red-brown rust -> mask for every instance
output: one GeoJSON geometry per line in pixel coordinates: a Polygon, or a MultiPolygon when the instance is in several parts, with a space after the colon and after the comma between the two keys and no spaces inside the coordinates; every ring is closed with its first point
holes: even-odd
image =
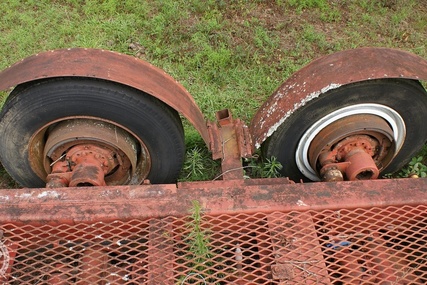
{"type": "Polygon", "coordinates": [[[7,69],[0,72],[0,90],[6,90],[11,87],[30,81],[55,77],[85,77],[98,78],[116,82],[135,88],[151,95],[157,98],[181,113],[190,121],[199,132],[206,143],[209,147],[209,137],[204,117],[193,98],[183,86],[162,70],[146,62],[133,57],[115,52],[95,49],[77,48],[54,50],[33,55],[16,63],[7,69]]]}
{"type": "Polygon", "coordinates": [[[52,171],[51,173],[47,175],[46,179],[47,183],[46,184],[46,188],[55,188],[68,187],[70,180],[71,174],[70,167],[68,161],[58,161],[52,165],[52,171]]]}
{"type": "Polygon", "coordinates": [[[148,272],[151,277],[147,285],[167,284],[167,280],[172,279],[173,265],[174,259],[175,257],[172,250],[173,240],[168,238],[172,232],[172,219],[168,221],[152,219],[149,226],[150,230],[148,247],[147,251],[148,251],[149,258],[148,262],[152,265],[148,268],[148,272]],[[151,281],[156,279],[156,282],[151,281]]]}
{"type": "Polygon", "coordinates": [[[360,114],[346,117],[339,120],[325,127],[313,140],[309,149],[309,157],[312,168],[317,170],[324,181],[342,181],[345,177],[346,180],[375,179],[378,177],[380,171],[376,165],[380,165],[382,169],[388,165],[390,161],[394,156],[394,152],[393,132],[387,122],[375,115],[360,114]],[[342,174],[337,173],[338,169],[342,174]]]}
{"type": "Polygon", "coordinates": [[[186,183],[163,185],[92,187],[48,189],[30,189],[0,190],[0,222],[29,223],[37,225],[47,224],[74,223],[81,221],[106,221],[120,219],[164,217],[169,215],[176,216],[183,216],[188,214],[192,206],[191,201],[198,200],[206,214],[216,215],[224,213],[253,213],[259,211],[267,212],[318,209],[327,209],[367,207],[393,205],[417,205],[427,203],[427,179],[419,179],[373,180],[365,180],[349,182],[290,184],[287,179],[236,180],[186,183]]]}
{"type": "MultiPolygon", "coordinates": [[[[144,143],[116,125],[100,120],[85,118],[76,118],[72,120],[65,120],[55,124],[51,122],[54,127],[49,129],[47,141],[42,152],[44,156],[41,156],[39,139],[31,140],[29,151],[31,155],[30,160],[34,170],[41,179],[45,179],[47,173],[47,187],[51,188],[68,186],[72,175],[71,171],[79,164],[88,163],[100,168],[99,174],[104,173],[106,185],[119,185],[126,184],[131,180],[136,184],[141,183],[148,173],[151,166],[151,158],[144,143]]],[[[91,179],[99,180],[94,185],[100,186],[104,185],[102,177],[96,178],[92,175],[91,179]]],[[[44,134],[48,126],[44,126],[39,133],[44,134]]]]}
{"type": "Polygon", "coordinates": [[[272,213],[269,217],[269,227],[274,233],[278,233],[280,238],[272,236],[274,246],[273,250],[275,258],[274,263],[272,267],[273,279],[286,281],[290,284],[328,284],[330,280],[327,276],[327,269],[323,258],[323,254],[319,247],[314,246],[311,243],[312,240],[317,238],[316,230],[310,214],[306,213],[301,213],[293,215],[291,220],[282,213],[272,213]],[[302,249],[299,251],[295,251],[295,248],[302,249]]]}
{"type": "MultiPolygon", "coordinates": [[[[131,217],[127,219],[117,218],[110,222],[97,220],[93,223],[84,223],[36,226],[31,220],[23,225],[12,223],[1,223],[5,234],[1,240],[6,246],[11,240],[19,245],[16,263],[10,265],[11,273],[3,282],[32,283],[54,281],[61,285],[63,281],[80,284],[185,284],[184,280],[203,283],[202,278],[208,283],[241,284],[360,284],[424,284],[427,276],[423,257],[425,253],[426,196],[424,190],[424,200],[418,201],[424,205],[410,206],[403,203],[399,206],[372,207],[368,204],[351,210],[337,201],[337,209],[288,211],[286,206],[279,211],[270,212],[268,205],[251,214],[245,214],[239,211],[218,216],[204,210],[198,225],[208,239],[209,256],[204,255],[197,259],[190,245],[193,231],[188,222],[193,220],[191,216],[155,218],[131,217]]],[[[360,184],[358,188],[351,190],[369,194],[369,189],[380,188],[378,180],[367,183],[311,183],[320,186],[334,184],[336,192],[346,191],[344,185],[360,184]]],[[[281,186],[286,193],[289,186],[305,186],[301,185],[273,183],[284,180],[268,180],[266,187],[281,186]]],[[[236,181],[223,181],[224,188],[236,186],[236,181]]],[[[103,191],[105,195],[112,195],[103,187],[87,189],[103,191]]],[[[190,190],[192,183],[185,183],[183,191],[190,190]]],[[[312,192],[320,201],[319,192],[312,192]]],[[[393,179],[386,183],[397,184],[393,179]]],[[[257,182],[246,186],[255,186],[257,182]]],[[[299,204],[304,207],[302,199],[299,204]]]]}
{"type": "Polygon", "coordinates": [[[250,128],[254,146],[259,147],[278,127],[288,116],[311,100],[316,98],[329,90],[351,83],[374,79],[389,78],[395,78],[421,80],[427,80],[427,60],[413,54],[400,50],[385,48],[360,48],[340,52],[325,56],[314,61],[295,73],[279,87],[257,112],[251,121],[250,128]]]}
{"type": "Polygon", "coordinates": [[[373,158],[376,154],[376,149],[379,149],[377,141],[367,136],[356,135],[358,136],[351,136],[346,138],[337,144],[332,151],[324,152],[319,156],[319,162],[322,167],[320,173],[323,178],[322,181],[336,181],[334,176],[330,174],[336,170],[346,174],[346,179],[352,181],[357,180],[376,179],[379,175],[379,170],[373,158]],[[332,180],[328,180],[327,177],[332,178],[332,180]]]}
{"type": "Polygon", "coordinates": [[[210,137],[212,155],[213,159],[221,159],[221,168],[222,172],[220,178],[226,180],[243,179],[243,171],[241,157],[249,157],[252,155],[251,148],[251,139],[250,139],[247,126],[240,119],[233,119],[231,112],[227,109],[216,112],[217,123],[209,123],[208,125],[210,137]]]}
{"type": "Polygon", "coordinates": [[[350,162],[345,172],[348,180],[352,181],[357,180],[376,179],[379,175],[379,171],[375,163],[370,155],[363,150],[359,149],[355,149],[347,154],[346,161],[350,162]]]}
{"type": "Polygon", "coordinates": [[[74,169],[71,176],[70,181],[69,187],[93,186],[106,186],[104,178],[104,174],[101,167],[94,163],[86,162],[77,165],[74,169]]]}
{"type": "Polygon", "coordinates": [[[87,247],[84,251],[81,263],[81,271],[78,277],[79,281],[75,284],[82,285],[98,284],[99,280],[106,277],[108,273],[108,262],[109,260],[108,253],[103,251],[101,247],[97,246],[87,247]]]}
{"type": "Polygon", "coordinates": [[[87,186],[106,186],[104,177],[119,165],[119,161],[117,159],[118,155],[112,150],[95,144],[81,144],[69,149],[65,156],[65,161],[58,161],[53,166],[53,173],[47,176],[47,188],[64,187],[68,186],[72,187],[87,186]]]}
{"type": "MultiPolygon", "coordinates": [[[[6,282],[9,278],[11,274],[13,265],[14,264],[18,249],[20,245],[14,242],[9,242],[3,243],[2,238],[3,240],[3,232],[4,231],[0,230],[0,246],[2,247],[0,250],[0,282],[6,282]]],[[[1,284],[5,284],[7,283],[3,283],[1,284]]]]}

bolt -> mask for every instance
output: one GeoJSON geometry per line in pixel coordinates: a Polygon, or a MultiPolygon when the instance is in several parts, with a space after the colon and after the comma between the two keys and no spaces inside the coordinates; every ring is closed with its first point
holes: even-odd
{"type": "Polygon", "coordinates": [[[337,181],[342,181],[344,180],[343,175],[341,171],[335,168],[331,168],[326,171],[322,178],[322,181],[328,182],[337,181]]]}

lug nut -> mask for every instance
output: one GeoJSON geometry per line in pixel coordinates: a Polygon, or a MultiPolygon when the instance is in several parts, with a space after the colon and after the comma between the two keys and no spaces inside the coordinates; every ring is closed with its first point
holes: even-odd
{"type": "Polygon", "coordinates": [[[339,181],[343,181],[344,180],[342,172],[339,169],[333,168],[329,169],[323,174],[322,181],[327,182],[339,181]]]}

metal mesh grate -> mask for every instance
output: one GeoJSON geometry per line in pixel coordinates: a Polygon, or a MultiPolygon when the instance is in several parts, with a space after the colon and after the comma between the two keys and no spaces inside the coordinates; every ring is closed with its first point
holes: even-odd
{"type": "Polygon", "coordinates": [[[427,205],[361,209],[296,212],[282,212],[210,216],[206,215],[177,218],[169,217],[158,219],[84,223],[72,225],[16,225],[11,223],[1,224],[0,255],[0,273],[4,284],[254,284],[425,284],[427,280],[427,205]]]}

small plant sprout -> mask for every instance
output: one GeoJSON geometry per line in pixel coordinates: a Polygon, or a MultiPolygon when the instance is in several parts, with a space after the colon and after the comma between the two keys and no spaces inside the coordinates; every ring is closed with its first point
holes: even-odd
{"type": "Polygon", "coordinates": [[[187,273],[181,280],[181,285],[186,280],[197,278],[198,280],[202,279],[205,284],[217,284],[215,278],[210,277],[206,280],[204,275],[213,276],[215,275],[210,268],[213,266],[214,253],[210,249],[209,231],[203,228],[202,224],[203,222],[202,207],[199,201],[192,201],[191,215],[190,216],[187,225],[189,232],[186,238],[186,242],[189,248],[186,257],[189,261],[188,264],[192,271],[187,273]]]}
{"type": "Polygon", "coordinates": [[[282,164],[275,157],[265,158],[265,160],[261,160],[259,156],[254,156],[254,157],[246,160],[248,170],[246,172],[245,178],[277,178],[281,176],[280,170],[283,168],[282,164]]]}
{"type": "Polygon", "coordinates": [[[183,169],[185,171],[188,173],[186,177],[188,179],[192,177],[195,178],[203,176],[205,168],[204,164],[204,160],[205,158],[201,151],[198,147],[196,147],[186,152],[188,153],[186,155],[186,160],[183,169]]]}
{"type": "Polygon", "coordinates": [[[281,163],[275,158],[277,157],[272,157],[269,159],[270,158],[266,158],[266,160],[263,165],[262,170],[262,177],[265,178],[276,178],[281,176],[280,171],[283,167],[281,163]]]}

